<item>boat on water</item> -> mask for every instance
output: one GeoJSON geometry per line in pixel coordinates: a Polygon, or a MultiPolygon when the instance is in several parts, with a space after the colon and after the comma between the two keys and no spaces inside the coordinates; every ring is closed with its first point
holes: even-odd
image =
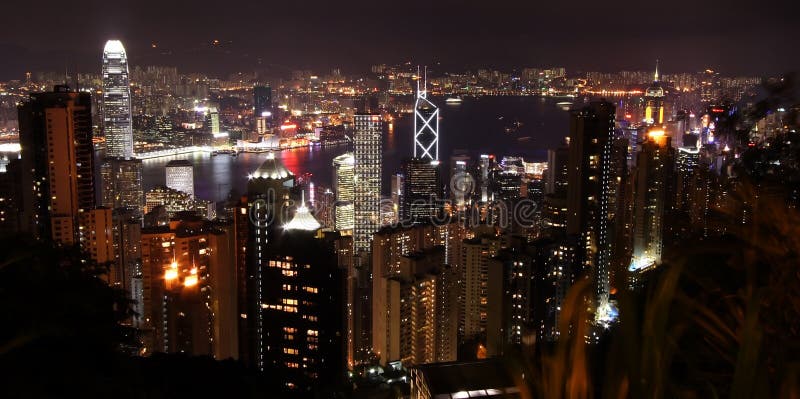
{"type": "Polygon", "coordinates": [[[446,103],[449,104],[458,104],[462,103],[463,99],[459,96],[454,96],[456,97],[450,97],[446,99],[446,103]]]}
{"type": "Polygon", "coordinates": [[[213,156],[220,155],[230,155],[235,157],[238,156],[238,152],[235,150],[231,149],[229,150],[218,150],[212,151],[211,155],[213,156]]]}
{"type": "Polygon", "coordinates": [[[570,109],[573,104],[573,103],[568,101],[564,101],[562,102],[558,102],[556,105],[563,110],[567,111],[568,110],[570,109]]]}

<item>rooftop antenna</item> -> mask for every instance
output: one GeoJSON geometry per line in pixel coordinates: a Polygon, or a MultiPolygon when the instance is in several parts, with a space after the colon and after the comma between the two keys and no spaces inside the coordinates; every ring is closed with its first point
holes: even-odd
{"type": "Polygon", "coordinates": [[[425,66],[424,69],[424,74],[423,89],[426,93],[427,91],[427,66],[425,66]]]}
{"type": "Polygon", "coordinates": [[[656,67],[654,76],[654,80],[655,82],[659,82],[659,61],[657,58],[656,63],[656,67]]]}
{"type": "Polygon", "coordinates": [[[420,91],[420,87],[419,83],[420,79],[420,68],[418,64],[417,69],[417,75],[416,73],[417,79],[417,95],[419,96],[420,91]]]}

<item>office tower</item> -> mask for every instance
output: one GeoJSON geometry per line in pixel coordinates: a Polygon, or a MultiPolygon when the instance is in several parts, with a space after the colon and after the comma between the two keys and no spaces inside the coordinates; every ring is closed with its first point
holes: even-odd
{"type": "Polygon", "coordinates": [[[377,231],[380,225],[381,174],[382,170],[382,133],[380,116],[376,114],[355,114],[354,119],[355,130],[354,139],[354,174],[355,178],[354,201],[354,254],[369,251],[373,233],[377,231]]]}
{"type": "Polygon", "coordinates": [[[254,106],[254,115],[256,118],[261,117],[269,118],[273,115],[272,94],[271,86],[266,85],[264,86],[256,86],[253,88],[254,106]]]}
{"type": "Polygon", "coordinates": [[[580,236],[580,247],[577,258],[580,268],[587,271],[591,274],[594,286],[594,305],[598,310],[597,315],[598,321],[607,322],[608,315],[610,283],[609,279],[611,259],[611,242],[609,220],[611,187],[613,183],[612,168],[612,152],[615,124],[615,110],[613,104],[606,102],[594,102],[583,108],[572,112],[570,122],[569,164],[567,196],[567,233],[580,236]]]}
{"type": "Polygon", "coordinates": [[[131,110],[131,97],[129,80],[127,55],[123,46],[119,40],[109,40],[104,47],[102,71],[103,85],[103,129],[106,141],[106,156],[110,157],[125,158],[133,158],[133,140],[131,110]]]}
{"type": "Polygon", "coordinates": [[[481,154],[477,166],[476,176],[473,176],[477,179],[480,190],[480,196],[479,198],[480,202],[485,202],[489,201],[490,179],[490,173],[495,169],[495,160],[494,155],[486,154],[481,154]]]}
{"type": "Polygon", "coordinates": [[[354,227],[354,212],[353,205],[355,190],[355,161],[352,153],[346,153],[333,159],[334,178],[333,184],[336,200],[334,204],[334,211],[335,229],[338,231],[352,231],[354,227]]]}
{"type": "Polygon", "coordinates": [[[433,161],[438,161],[439,156],[438,152],[439,128],[439,110],[427,97],[427,87],[426,76],[427,72],[425,72],[422,89],[420,89],[419,80],[419,75],[417,82],[417,91],[416,100],[414,108],[414,146],[413,157],[424,160],[433,161]]]}
{"type": "Polygon", "coordinates": [[[142,260],[141,273],[142,286],[141,295],[142,318],[139,322],[144,334],[144,353],[161,352],[174,352],[212,356],[218,359],[234,358],[238,357],[238,342],[237,321],[239,314],[236,304],[237,292],[235,264],[236,252],[233,228],[229,225],[206,221],[192,215],[180,215],[167,226],[141,229],[142,260]]]}
{"type": "Polygon", "coordinates": [[[662,125],[664,122],[664,99],[665,93],[661,83],[659,80],[658,64],[657,62],[653,84],[645,90],[645,114],[644,123],[651,125],[662,125]]]}
{"type": "Polygon", "coordinates": [[[74,92],[65,86],[56,86],[53,92],[33,93],[30,98],[19,106],[19,123],[21,151],[21,180],[23,189],[21,195],[23,212],[22,228],[39,239],[52,240],[58,244],[71,245],[80,243],[82,238],[81,215],[95,206],[91,112],[90,94],[74,92]]]}
{"type": "Polygon", "coordinates": [[[449,187],[452,201],[454,205],[462,210],[470,199],[475,189],[475,183],[474,179],[469,172],[468,168],[470,161],[470,157],[464,153],[456,153],[450,157],[450,167],[449,184],[445,187],[449,187]]]}
{"type": "Polygon", "coordinates": [[[294,218],[281,229],[276,226],[270,238],[270,242],[259,255],[261,264],[258,276],[262,289],[258,299],[260,332],[256,344],[256,352],[259,357],[258,368],[281,385],[280,390],[304,397],[312,392],[314,387],[329,389],[343,382],[345,374],[345,283],[343,271],[338,267],[333,242],[327,238],[318,238],[316,229],[309,228],[307,222],[296,223],[298,216],[310,222],[313,217],[299,210],[294,218]],[[293,229],[294,224],[302,227],[293,229]]]}
{"type": "Polygon", "coordinates": [[[460,275],[461,283],[461,304],[459,326],[459,335],[462,341],[479,338],[486,335],[488,313],[500,311],[498,298],[490,298],[489,285],[489,260],[495,256],[501,248],[507,247],[506,238],[493,235],[483,235],[470,239],[465,239],[461,247],[460,275]]]}
{"type": "Polygon", "coordinates": [[[263,369],[266,361],[259,349],[266,327],[261,317],[261,304],[266,296],[270,294],[265,288],[261,276],[266,267],[266,256],[271,241],[277,230],[277,226],[281,226],[286,223],[281,212],[289,203],[289,190],[295,186],[295,175],[270,151],[262,165],[248,176],[247,194],[237,207],[236,226],[237,244],[246,250],[239,253],[237,268],[240,279],[238,286],[241,292],[239,308],[247,317],[240,319],[240,327],[243,332],[240,339],[243,349],[240,354],[248,365],[263,369]]]}
{"type": "Polygon", "coordinates": [[[556,149],[549,149],[547,155],[547,168],[545,172],[545,194],[554,194],[558,196],[566,197],[568,182],[568,175],[569,141],[568,139],[564,145],[556,149]]]}
{"type": "Polygon", "coordinates": [[[391,176],[390,180],[391,196],[391,202],[394,209],[398,217],[398,221],[402,219],[403,196],[404,188],[404,177],[403,173],[396,173],[391,176]]]}
{"type": "Polygon", "coordinates": [[[187,160],[174,160],[167,163],[165,168],[166,182],[167,187],[189,194],[192,197],[194,197],[194,181],[193,166],[191,162],[187,160]]]}
{"type": "Polygon", "coordinates": [[[403,223],[420,224],[438,218],[441,213],[441,191],[439,181],[439,162],[422,159],[407,159],[402,163],[403,185],[402,195],[403,199],[400,215],[400,219],[403,223]]]}
{"type": "Polygon", "coordinates": [[[664,217],[669,197],[670,182],[674,160],[674,153],[670,143],[670,138],[662,129],[653,129],[648,132],[646,141],[641,144],[641,148],[637,158],[634,189],[633,258],[629,267],[634,277],[644,271],[660,264],[661,260],[664,217]]]}
{"type": "Polygon", "coordinates": [[[217,135],[220,134],[220,126],[219,113],[217,109],[213,107],[209,109],[206,115],[205,126],[206,130],[213,135],[217,135]]]}
{"type": "Polygon", "coordinates": [[[109,158],[105,158],[101,164],[102,200],[102,205],[113,210],[121,208],[134,210],[137,215],[143,215],[143,196],[142,178],[143,168],[142,161],[137,159],[109,158]]]}

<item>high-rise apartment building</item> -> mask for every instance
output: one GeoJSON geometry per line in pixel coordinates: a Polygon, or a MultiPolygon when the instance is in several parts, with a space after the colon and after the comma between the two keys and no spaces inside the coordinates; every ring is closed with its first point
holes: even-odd
{"type": "Polygon", "coordinates": [[[611,244],[609,213],[613,211],[610,207],[611,193],[614,178],[612,170],[612,151],[615,127],[615,106],[607,102],[593,102],[588,105],[572,112],[570,120],[570,131],[567,209],[567,233],[580,236],[577,258],[580,268],[591,273],[594,286],[594,296],[593,301],[598,310],[597,319],[606,319],[608,315],[610,284],[611,244]]]}
{"type": "Polygon", "coordinates": [[[498,237],[494,235],[484,235],[479,237],[464,240],[461,246],[460,258],[461,300],[459,327],[459,335],[462,340],[468,340],[485,336],[487,327],[488,315],[491,311],[500,311],[498,298],[490,298],[489,286],[490,264],[490,259],[496,256],[501,249],[508,246],[505,237],[498,237]]]}
{"type": "Polygon", "coordinates": [[[101,164],[102,198],[102,205],[111,209],[118,209],[123,208],[135,211],[135,215],[142,215],[144,198],[142,177],[143,169],[142,161],[138,159],[110,158],[105,158],[101,164]]]}
{"type": "Polygon", "coordinates": [[[21,195],[22,217],[22,228],[40,239],[49,240],[65,245],[79,244],[85,237],[82,233],[89,230],[81,228],[85,220],[82,216],[95,207],[91,105],[90,94],[71,91],[67,86],[56,86],[53,92],[33,93],[30,98],[19,106],[19,118],[22,165],[21,172],[22,191],[21,195]]]}
{"type": "Polygon", "coordinates": [[[380,214],[382,163],[382,126],[380,114],[356,114],[354,118],[355,131],[354,138],[354,174],[355,178],[354,201],[354,253],[369,252],[372,235],[380,228],[380,214]]]}
{"type": "Polygon", "coordinates": [[[662,243],[664,218],[666,210],[674,160],[674,151],[670,144],[670,139],[662,129],[653,129],[648,132],[647,139],[641,145],[637,160],[634,189],[633,257],[629,269],[632,273],[638,273],[661,264],[662,243]]]}
{"type": "Polygon", "coordinates": [[[170,225],[143,229],[141,233],[142,260],[141,273],[142,286],[141,297],[141,318],[137,323],[144,331],[145,353],[160,352],[175,352],[213,356],[218,359],[238,358],[238,343],[237,322],[239,314],[237,307],[237,281],[235,267],[236,247],[234,237],[233,226],[213,223],[192,215],[182,215],[171,221],[170,225]]]}
{"type": "Polygon", "coordinates": [[[118,40],[109,40],[104,47],[102,65],[103,91],[103,129],[106,140],[106,156],[110,157],[125,158],[133,158],[133,141],[131,107],[131,98],[128,63],[126,52],[122,43],[118,40]]]}

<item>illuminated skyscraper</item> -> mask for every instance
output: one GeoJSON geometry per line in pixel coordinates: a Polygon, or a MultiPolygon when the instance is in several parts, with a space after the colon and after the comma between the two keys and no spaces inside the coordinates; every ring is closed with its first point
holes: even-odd
{"type": "Polygon", "coordinates": [[[76,245],[86,238],[82,236],[86,221],[82,216],[95,207],[95,202],[91,113],[91,100],[89,94],[72,91],[66,86],[56,86],[53,92],[33,93],[28,100],[19,106],[19,123],[22,164],[21,179],[23,189],[21,194],[23,213],[22,228],[40,239],[51,240],[62,245],[76,245]]]}
{"type": "Polygon", "coordinates": [[[657,64],[654,76],[654,81],[652,85],[648,87],[645,93],[645,118],[644,122],[651,125],[655,124],[660,125],[664,123],[664,100],[665,92],[659,80],[658,62],[657,64]]]}
{"type": "Polygon", "coordinates": [[[166,180],[166,186],[172,189],[184,192],[194,198],[194,190],[193,167],[192,163],[187,160],[174,160],[167,163],[165,168],[166,180]]]}
{"type": "Polygon", "coordinates": [[[237,322],[240,313],[236,304],[237,292],[236,277],[234,269],[236,249],[233,226],[206,221],[192,215],[180,215],[167,226],[142,229],[141,234],[142,260],[140,278],[142,282],[140,312],[138,324],[143,330],[146,353],[157,351],[171,353],[177,352],[195,355],[209,355],[221,360],[238,357],[238,341],[237,322]]]}
{"type": "Polygon", "coordinates": [[[142,161],[137,159],[109,158],[105,158],[101,166],[102,196],[102,205],[111,209],[126,208],[134,211],[136,215],[142,216],[143,212],[144,197],[142,181],[142,161]]]}
{"type": "Polygon", "coordinates": [[[414,224],[423,223],[439,216],[441,212],[441,205],[439,201],[441,197],[441,191],[439,187],[439,163],[435,161],[416,159],[411,159],[403,162],[402,167],[403,176],[402,205],[400,219],[414,224]]]}
{"type": "Polygon", "coordinates": [[[382,135],[380,114],[355,114],[354,153],[354,171],[355,179],[354,202],[354,250],[356,254],[361,251],[369,252],[372,234],[376,232],[380,226],[381,175],[382,167],[382,135]]]}
{"type": "Polygon", "coordinates": [[[634,187],[634,217],[633,258],[630,265],[629,270],[636,273],[658,265],[661,261],[663,226],[669,179],[672,174],[672,166],[674,161],[673,150],[670,144],[670,138],[660,129],[649,131],[646,141],[641,145],[641,149],[637,157],[636,176],[634,187]]]}
{"type": "Polygon", "coordinates": [[[133,141],[131,111],[131,97],[129,81],[127,56],[123,44],[118,40],[109,40],[104,47],[102,71],[103,79],[103,128],[106,141],[106,156],[110,157],[129,158],[133,157],[133,141]]]}
{"type": "Polygon", "coordinates": [[[589,105],[571,113],[570,128],[569,161],[567,196],[567,233],[580,236],[577,254],[578,270],[587,270],[592,274],[594,283],[594,305],[603,311],[598,311],[598,320],[607,323],[610,286],[611,243],[609,219],[612,184],[612,154],[615,123],[615,106],[607,102],[593,102],[589,105]]]}
{"type": "Polygon", "coordinates": [[[417,95],[415,105],[414,128],[414,149],[413,156],[420,159],[432,161],[438,161],[438,157],[439,121],[438,123],[439,110],[434,104],[427,99],[426,72],[421,90],[417,80],[417,95]]]}
{"type": "Polygon", "coordinates": [[[266,85],[267,86],[256,86],[253,88],[254,102],[254,113],[256,117],[264,116],[266,117],[270,116],[272,109],[272,92],[270,86],[266,85]]]}
{"type": "Polygon", "coordinates": [[[335,196],[334,210],[335,228],[338,231],[352,230],[354,225],[354,215],[353,204],[355,188],[354,171],[354,165],[355,161],[352,153],[347,153],[333,158],[334,179],[333,184],[335,196]]]}

